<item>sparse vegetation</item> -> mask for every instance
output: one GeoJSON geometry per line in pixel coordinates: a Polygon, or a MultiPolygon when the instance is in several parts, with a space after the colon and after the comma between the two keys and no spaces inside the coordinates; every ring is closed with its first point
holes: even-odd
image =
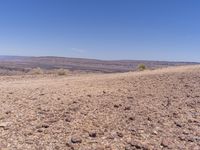
{"type": "Polygon", "coordinates": [[[147,68],[145,64],[139,64],[138,66],[138,70],[141,71],[147,70],[145,69],[147,68]]]}
{"type": "Polygon", "coordinates": [[[36,75],[43,74],[45,72],[39,67],[35,68],[30,71],[30,74],[36,75]]]}
{"type": "Polygon", "coordinates": [[[67,75],[68,71],[65,69],[59,69],[57,72],[58,75],[61,76],[67,75]]]}

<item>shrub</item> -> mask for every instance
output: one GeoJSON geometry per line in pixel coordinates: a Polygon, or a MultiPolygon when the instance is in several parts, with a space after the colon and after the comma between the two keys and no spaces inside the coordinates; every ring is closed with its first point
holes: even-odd
{"type": "Polygon", "coordinates": [[[32,74],[36,75],[43,74],[44,73],[42,69],[38,67],[33,69],[29,72],[32,74]]]}
{"type": "Polygon", "coordinates": [[[67,75],[67,70],[63,69],[59,69],[57,72],[58,75],[61,76],[67,75]]]}
{"type": "Polygon", "coordinates": [[[146,65],[142,64],[139,64],[138,66],[138,70],[141,71],[146,70],[147,66],[146,68],[146,65]]]}

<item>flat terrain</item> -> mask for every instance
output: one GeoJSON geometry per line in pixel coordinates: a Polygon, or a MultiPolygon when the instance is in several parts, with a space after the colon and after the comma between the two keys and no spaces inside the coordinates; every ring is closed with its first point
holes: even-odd
{"type": "Polygon", "coordinates": [[[13,150],[18,149],[23,150],[27,149],[34,150],[94,150],[128,150],[141,149],[145,150],[158,149],[177,149],[200,150],[200,66],[186,66],[184,67],[175,67],[150,71],[109,74],[88,74],[77,76],[57,76],[52,77],[30,76],[10,76],[0,77],[0,148],[8,150],[13,150]]]}

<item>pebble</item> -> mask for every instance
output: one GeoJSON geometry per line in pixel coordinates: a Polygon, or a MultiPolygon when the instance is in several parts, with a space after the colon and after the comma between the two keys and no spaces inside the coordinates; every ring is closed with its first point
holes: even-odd
{"type": "Polygon", "coordinates": [[[176,126],[181,128],[182,126],[182,124],[180,122],[176,121],[174,122],[176,126]]]}
{"type": "MultiPolygon", "coordinates": [[[[140,142],[135,140],[131,140],[128,144],[130,145],[133,150],[133,148],[145,150],[149,150],[149,148],[145,145],[141,143],[140,142]]],[[[127,146],[126,148],[128,150],[127,148],[131,148],[127,146]]]]}
{"type": "Polygon", "coordinates": [[[131,108],[131,106],[127,106],[123,109],[126,110],[130,110],[131,108]]]}
{"type": "Polygon", "coordinates": [[[71,138],[71,142],[74,143],[82,143],[82,139],[78,136],[74,136],[71,138]]]}
{"type": "Polygon", "coordinates": [[[133,99],[133,97],[126,97],[129,99],[133,99]]]}
{"type": "Polygon", "coordinates": [[[115,109],[116,108],[119,108],[119,105],[118,104],[114,104],[115,109]]]}
{"type": "Polygon", "coordinates": [[[8,122],[3,122],[1,123],[0,124],[0,128],[4,128],[2,129],[7,130],[9,125],[12,123],[8,122]]]}
{"type": "Polygon", "coordinates": [[[95,131],[91,131],[90,133],[89,131],[89,136],[93,138],[95,138],[97,135],[95,131]]]}
{"type": "Polygon", "coordinates": [[[122,138],[123,136],[124,135],[120,132],[117,132],[118,137],[122,138]]]}
{"type": "Polygon", "coordinates": [[[69,116],[68,115],[65,119],[66,122],[71,122],[72,120],[73,119],[69,116]]]}
{"type": "Polygon", "coordinates": [[[93,96],[89,94],[87,96],[91,98],[93,96]]]}
{"type": "Polygon", "coordinates": [[[172,148],[172,144],[173,144],[171,139],[167,138],[164,138],[161,143],[161,146],[168,148],[172,148]]]}
{"type": "Polygon", "coordinates": [[[49,125],[48,124],[44,124],[40,127],[45,128],[49,128],[49,125]]]}
{"type": "Polygon", "coordinates": [[[42,129],[38,129],[38,130],[36,131],[40,133],[44,131],[42,129]]]}

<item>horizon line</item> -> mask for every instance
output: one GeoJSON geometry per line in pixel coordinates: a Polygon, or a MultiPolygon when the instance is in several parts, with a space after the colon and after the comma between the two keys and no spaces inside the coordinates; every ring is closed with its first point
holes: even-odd
{"type": "Polygon", "coordinates": [[[42,57],[48,57],[63,58],[79,59],[95,60],[100,61],[143,61],[152,62],[150,61],[155,62],[170,62],[185,63],[195,63],[200,64],[200,62],[192,61],[176,60],[162,60],[146,59],[100,59],[96,58],[82,57],[72,57],[68,56],[52,55],[0,55],[0,57],[28,57],[26,58],[31,57],[37,58],[42,57]]]}

